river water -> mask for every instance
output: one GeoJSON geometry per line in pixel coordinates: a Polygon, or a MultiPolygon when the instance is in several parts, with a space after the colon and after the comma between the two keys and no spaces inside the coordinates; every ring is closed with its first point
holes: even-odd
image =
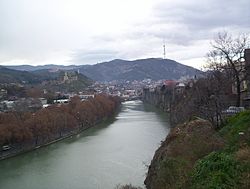
{"type": "Polygon", "coordinates": [[[0,162],[0,189],[112,189],[119,184],[132,184],[138,186],[143,186],[143,182],[147,171],[147,166],[153,157],[155,150],[159,147],[160,143],[166,137],[170,127],[166,115],[149,106],[145,105],[140,101],[130,101],[122,104],[121,111],[112,122],[99,125],[89,129],[78,135],[53,144],[46,147],[11,158],[0,162]]]}

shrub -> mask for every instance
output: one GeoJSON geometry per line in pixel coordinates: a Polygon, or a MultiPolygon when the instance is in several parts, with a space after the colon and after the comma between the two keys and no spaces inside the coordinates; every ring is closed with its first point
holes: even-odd
{"type": "Polygon", "coordinates": [[[234,159],[233,155],[224,153],[225,152],[213,152],[198,162],[195,167],[192,176],[190,186],[190,188],[195,189],[211,189],[232,189],[239,188],[240,180],[240,176],[242,172],[242,167],[239,162],[238,162],[234,159]]]}
{"type": "Polygon", "coordinates": [[[228,144],[228,149],[232,151],[237,151],[241,145],[250,145],[250,129],[249,131],[250,125],[250,111],[244,111],[230,118],[225,126],[220,130],[220,134],[225,138],[228,144]]]}

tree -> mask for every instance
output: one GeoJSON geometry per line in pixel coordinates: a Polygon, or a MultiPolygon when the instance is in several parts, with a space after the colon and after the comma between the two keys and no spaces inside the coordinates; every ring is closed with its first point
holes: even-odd
{"type": "Polygon", "coordinates": [[[243,34],[241,34],[236,37],[232,37],[232,35],[227,32],[221,32],[223,33],[218,33],[218,35],[211,44],[212,48],[212,49],[207,55],[208,63],[209,68],[213,70],[220,71],[224,72],[231,76],[236,86],[236,91],[237,95],[236,106],[240,106],[241,104],[241,87],[242,83],[245,79],[246,76],[245,71],[245,66],[244,51],[249,45],[248,36],[243,34]]]}

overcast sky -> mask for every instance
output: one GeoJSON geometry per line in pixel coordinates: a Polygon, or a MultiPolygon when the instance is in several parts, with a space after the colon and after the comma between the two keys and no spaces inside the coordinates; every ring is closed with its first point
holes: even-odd
{"type": "Polygon", "coordinates": [[[114,59],[126,59],[130,60],[142,58],[157,57],[163,57],[163,46],[164,40],[166,45],[166,57],[197,68],[201,68],[204,63],[204,56],[208,52],[210,44],[209,43],[216,35],[220,31],[226,30],[234,34],[250,32],[250,0],[154,0],[0,0],[0,65],[6,65],[29,64],[33,65],[54,64],[62,64],[66,65],[73,64],[93,64],[114,59]]]}

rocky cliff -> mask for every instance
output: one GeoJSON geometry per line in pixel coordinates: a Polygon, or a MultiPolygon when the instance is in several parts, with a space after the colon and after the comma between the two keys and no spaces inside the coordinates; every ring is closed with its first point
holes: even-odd
{"type": "Polygon", "coordinates": [[[250,189],[250,111],[245,111],[228,119],[226,124],[222,125],[220,129],[215,130],[213,125],[207,121],[199,118],[174,127],[156,152],[152,161],[149,167],[145,183],[147,189],[209,189],[213,188],[230,189],[250,189]]]}
{"type": "Polygon", "coordinates": [[[214,151],[218,151],[222,148],[224,144],[222,139],[216,135],[216,132],[213,127],[208,121],[198,119],[173,128],[161,146],[156,152],[152,161],[151,161],[145,183],[147,189],[164,189],[187,188],[189,180],[189,175],[193,168],[197,160],[201,158],[214,151]]]}
{"type": "Polygon", "coordinates": [[[142,98],[143,102],[148,103],[157,107],[166,112],[170,111],[172,98],[172,91],[171,89],[167,89],[163,84],[163,86],[153,89],[144,88],[142,98]]]}

